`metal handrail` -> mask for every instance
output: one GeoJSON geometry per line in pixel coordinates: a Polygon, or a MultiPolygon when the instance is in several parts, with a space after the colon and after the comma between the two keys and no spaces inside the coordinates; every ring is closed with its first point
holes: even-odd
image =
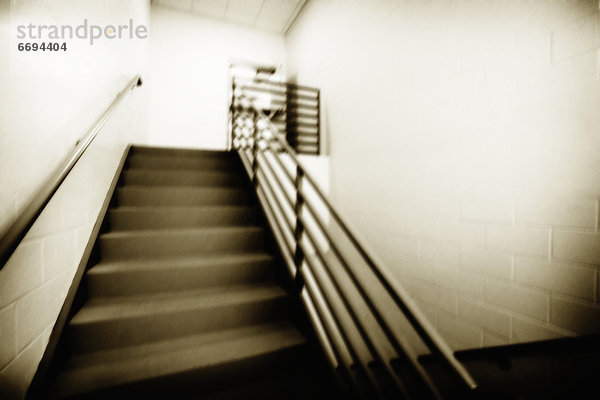
{"type": "Polygon", "coordinates": [[[270,84],[276,86],[284,85],[287,87],[299,90],[307,91],[312,92],[318,92],[319,89],[312,87],[305,86],[287,82],[279,82],[266,79],[258,78],[250,78],[248,79],[238,78],[235,79],[241,82],[246,81],[250,81],[256,83],[261,83],[270,84]]]}
{"type": "MultiPolygon", "coordinates": [[[[282,152],[289,156],[296,166],[298,174],[308,181],[330,215],[336,222],[343,232],[345,236],[357,251],[423,341],[432,352],[440,356],[465,386],[470,389],[475,389],[477,384],[466,369],[455,357],[451,349],[419,309],[397,279],[390,272],[360,236],[341,217],[335,210],[315,180],[311,177],[291,146],[286,142],[285,137],[265,114],[253,105],[251,97],[243,93],[249,101],[249,107],[259,118],[267,123],[272,134],[272,139],[265,140],[266,149],[273,151],[275,160],[286,176],[292,183],[296,180],[284,165],[277,153],[282,152]],[[271,140],[277,141],[278,148],[274,149],[271,140]]],[[[353,282],[367,303],[377,321],[380,325],[398,353],[407,356],[416,372],[420,375],[435,397],[441,396],[424,369],[420,365],[412,349],[407,349],[404,339],[397,336],[387,325],[384,317],[377,308],[369,299],[369,295],[362,289],[361,284],[349,269],[347,260],[338,248],[316,212],[316,207],[304,198],[302,188],[296,183],[297,195],[301,197],[303,204],[307,204],[314,219],[336,255],[346,269],[353,282]]],[[[253,147],[253,165],[258,163],[257,155],[258,151],[256,136],[253,147]]],[[[254,171],[248,171],[253,180],[257,179],[258,168],[253,166],[254,171]]],[[[304,225],[303,219],[297,212],[296,219],[298,224],[304,225]]],[[[282,188],[288,203],[292,200],[282,188]]],[[[274,172],[273,175],[280,185],[279,179],[274,172]]],[[[267,167],[272,168],[267,161],[267,167]]],[[[262,175],[266,177],[263,170],[262,175]]],[[[351,307],[347,308],[352,312],[351,307]]],[[[264,159],[268,161],[265,155],[264,159]]]]}
{"type": "Polygon", "coordinates": [[[107,108],[88,130],[83,138],[78,143],[77,147],[68,156],[63,163],[58,166],[55,171],[50,177],[37,191],[33,198],[21,213],[6,231],[0,239],[0,269],[2,269],[44,208],[48,203],[77,162],[93,141],[110,116],[112,115],[128,91],[142,84],[141,76],[136,74],[116,96],[115,98],[107,108]]]}
{"type": "Polygon", "coordinates": [[[270,104],[277,107],[280,117],[277,123],[287,125],[285,127],[288,143],[292,145],[296,153],[313,154],[319,155],[321,150],[320,115],[320,90],[316,88],[294,84],[289,82],[271,80],[253,77],[248,78],[240,77],[234,77],[232,81],[234,93],[236,87],[241,87],[250,92],[270,96],[270,104]]]}

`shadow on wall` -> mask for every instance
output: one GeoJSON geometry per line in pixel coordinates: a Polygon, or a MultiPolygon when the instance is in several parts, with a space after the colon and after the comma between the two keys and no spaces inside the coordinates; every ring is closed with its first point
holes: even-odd
{"type": "Polygon", "coordinates": [[[320,87],[327,96],[328,126],[331,143],[331,193],[334,203],[357,225],[413,295],[442,334],[457,349],[488,346],[600,332],[600,300],[598,292],[598,270],[600,265],[599,200],[600,80],[599,73],[600,13],[597,0],[570,2],[484,2],[464,4],[457,2],[355,2],[347,6],[332,2],[309,2],[286,37],[288,73],[304,83],[320,87]]]}
{"type": "MultiPolygon", "coordinates": [[[[96,140],[83,156],[4,267],[0,271],[0,399],[23,398],[47,344],[53,326],[115,170],[127,142],[146,142],[145,109],[145,94],[142,89],[130,95],[106,124],[96,140]]],[[[144,72],[145,42],[104,44],[90,46],[85,42],[82,51],[74,51],[75,41],[70,41],[67,53],[40,60],[45,54],[23,54],[21,69],[13,70],[13,51],[17,47],[11,35],[1,35],[0,40],[0,59],[11,61],[0,65],[0,115],[2,122],[0,129],[0,231],[4,230],[17,216],[43,181],[64,158],[134,74],[144,72]]],[[[30,23],[81,24],[82,13],[92,15],[88,23],[119,22],[132,18],[139,24],[147,23],[149,8],[147,2],[124,2],[117,4],[111,1],[90,2],[80,0],[67,2],[0,2],[0,30],[10,32],[16,20],[30,23]]]]}

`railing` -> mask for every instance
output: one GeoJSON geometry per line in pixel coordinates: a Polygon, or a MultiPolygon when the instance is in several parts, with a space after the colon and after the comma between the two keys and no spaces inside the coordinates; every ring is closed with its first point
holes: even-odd
{"type": "Polygon", "coordinates": [[[235,146],[250,177],[288,268],[301,297],[318,338],[336,374],[360,397],[398,398],[443,398],[444,394],[418,360],[419,353],[428,350],[442,361],[447,373],[462,393],[472,391],[477,385],[466,369],[454,356],[453,352],[414,303],[399,282],[334,209],[278,129],[260,109],[248,90],[232,98],[232,126],[244,131],[235,146]]]}
{"type": "Polygon", "coordinates": [[[272,81],[264,79],[253,79],[245,80],[238,78],[233,81],[233,96],[240,92],[237,87],[257,99],[257,105],[260,109],[261,104],[276,111],[270,121],[277,127],[280,132],[285,132],[286,140],[296,153],[318,155],[321,147],[320,120],[320,89],[283,82],[272,81]]]}
{"type": "Polygon", "coordinates": [[[39,215],[80,158],[96,137],[98,133],[108,119],[116,109],[128,91],[142,84],[141,77],[136,74],[117,95],[108,107],[89,129],[83,138],[78,142],[77,146],[73,151],[55,171],[52,175],[38,190],[33,198],[0,239],[0,269],[4,266],[14,251],[31,227],[39,215]]]}

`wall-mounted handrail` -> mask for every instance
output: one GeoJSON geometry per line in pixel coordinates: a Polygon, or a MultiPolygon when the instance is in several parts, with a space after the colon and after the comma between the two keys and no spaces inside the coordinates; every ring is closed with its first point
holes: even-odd
{"type": "MultiPolygon", "coordinates": [[[[386,345],[378,342],[378,338],[387,338],[397,355],[407,360],[412,369],[429,389],[431,396],[441,399],[441,394],[432,379],[418,361],[416,353],[401,334],[394,328],[385,311],[374,301],[365,284],[351,267],[349,258],[336,243],[325,223],[321,218],[313,201],[305,195],[303,182],[306,181],[341,231],[344,237],[356,251],[380,284],[430,351],[441,358],[466,389],[474,389],[478,386],[467,370],[455,357],[451,349],[419,309],[397,279],[333,207],[317,183],[311,176],[283,135],[268,117],[254,105],[252,96],[242,86],[243,96],[233,97],[232,111],[239,107],[250,111],[254,117],[253,134],[246,147],[239,146],[238,151],[257,190],[266,198],[270,195],[276,202],[263,205],[273,208],[277,206],[283,215],[283,206],[273,187],[278,187],[285,199],[284,203],[295,212],[295,229],[286,217],[284,222],[276,221],[283,235],[282,225],[286,225],[296,240],[296,250],[290,249],[286,239],[285,247],[289,255],[286,259],[296,264],[295,275],[302,274],[304,262],[313,271],[313,262],[305,256],[303,244],[306,239],[315,252],[318,260],[324,267],[325,275],[316,280],[318,287],[323,290],[318,279],[326,279],[333,284],[332,288],[338,295],[370,353],[379,361],[405,397],[411,397],[393,369],[386,345]],[[356,291],[370,312],[372,319],[378,324],[375,328],[359,318],[360,305],[347,298],[348,294],[338,283],[318,245],[318,240],[307,226],[302,210],[307,210],[315,222],[320,234],[325,238],[333,254],[339,262],[356,291]],[[290,198],[274,169],[270,159],[274,160],[284,176],[295,187],[296,199],[290,198]],[[297,167],[295,176],[288,169],[281,158],[282,153],[297,167]],[[274,177],[274,182],[270,183],[265,170],[274,177]],[[248,153],[251,148],[251,158],[248,153]]],[[[366,361],[352,345],[338,322],[342,335],[353,358],[361,364],[366,373],[370,375],[366,361]]],[[[331,311],[330,293],[325,292],[320,301],[313,304],[326,304],[331,311]]],[[[339,354],[339,349],[333,349],[332,354],[339,354]]],[[[322,313],[318,310],[311,316],[317,316],[322,313]]],[[[320,338],[321,343],[328,338],[320,338]]],[[[335,345],[330,341],[329,346],[335,345]]]]}
{"type": "Polygon", "coordinates": [[[128,92],[137,86],[141,86],[142,82],[140,75],[135,75],[127,84],[116,96],[115,98],[107,108],[88,130],[71,154],[57,167],[55,171],[40,187],[30,202],[6,231],[0,239],[0,269],[3,267],[49,201],[83,154],[94,140],[105,123],[114,112],[128,92]]]}

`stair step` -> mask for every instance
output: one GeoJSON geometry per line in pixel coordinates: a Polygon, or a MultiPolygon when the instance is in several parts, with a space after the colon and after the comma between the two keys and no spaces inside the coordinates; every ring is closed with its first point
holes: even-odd
{"type": "Polygon", "coordinates": [[[167,257],[171,256],[210,255],[228,253],[240,253],[262,251],[264,243],[264,227],[218,227],[187,229],[110,232],[100,236],[100,248],[103,260],[142,258],[167,257]]]}
{"type": "Polygon", "coordinates": [[[96,238],[93,261],[97,263],[87,270],[72,306],[58,346],[61,351],[53,356],[48,382],[40,392],[44,398],[119,399],[265,398],[272,399],[340,398],[328,390],[320,354],[290,321],[295,303],[276,282],[278,263],[265,240],[267,231],[244,168],[235,152],[132,146],[109,210],[103,221],[103,233],[96,238]]]}
{"type": "Polygon", "coordinates": [[[181,169],[204,170],[232,170],[241,171],[240,165],[235,158],[223,157],[208,157],[184,155],[160,155],[138,154],[131,154],[128,158],[127,165],[129,169],[138,168],[163,169],[181,169]]]}
{"type": "Polygon", "coordinates": [[[203,171],[166,169],[164,170],[145,168],[137,168],[124,171],[123,176],[123,183],[126,185],[160,185],[165,186],[170,185],[177,186],[240,186],[247,183],[247,177],[240,172],[203,171]]]}
{"type": "Polygon", "coordinates": [[[212,157],[215,158],[234,158],[235,154],[231,151],[223,150],[192,149],[188,148],[159,147],[132,146],[131,151],[131,155],[180,156],[212,157]]]}
{"type": "Polygon", "coordinates": [[[243,205],[248,204],[250,197],[248,190],[237,188],[211,187],[199,187],[137,186],[129,185],[131,186],[122,187],[117,189],[117,201],[119,206],[190,206],[213,205],[243,205]]]}
{"type": "Polygon", "coordinates": [[[139,296],[100,298],[89,300],[68,324],[68,332],[72,349],[76,353],[84,353],[120,347],[126,347],[159,340],[165,340],[189,335],[276,320],[282,317],[287,309],[287,293],[275,284],[215,288],[182,292],[139,296]]]}
{"type": "Polygon", "coordinates": [[[53,387],[54,397],[82,394],[115,388],[121,396],[129,391],[136,395],[146,393],[155,395],[166,389],[170,395],[177,395],[187,389],[196,392],[232,386],[239,382],[252,381],[270,371],[289,368],[289,362],[293,360],[292,354],[299,355],[306,344],[305,339],[290,323],[283,323],[258,325],[184,337],[165,341],[72,357],[68,362],[65,370],[60,374],[53,387]],[[175,381],[176,385],[168,385],[169,381],[175,381]]]}
{"type": "Polygon", "coordinates": [[[86,275],[89,298],[116,296],[133,295],[205,288],[210,287],[239,285],[245,283],[250,284],[272,280],[274,276],[273,258],[265,253],[247,253],[236,255],[226,255],[206,257],[173,258],[161,260],[102,262],[89,270],[86,275]]]}
{"type": "Polygon", "coordinates": [[[204,207],[120,207],[109,210],[110,225],[111,231],[119,231],[153,229],[186,228],[222,226],[241,226],[256,223],[256,211],[253,207],[237,206],[206,206],[204,207]]]}
{"type": "Polygon", "coordinates": [[[330,374],[326,374],[325,377],[317,375],[319,371],[314,371],[315,365],[301,363],[289,369],[284,369],[268,375],[260,379],[254,379],[248,383],[229,385],[226,389],[209,393],[204,393],[190,397],[186,397],[186,400],[234,400],[245,399],[278,400],[284,399],[289,400],[320,400],[343,399],[342,395],[337,391],[332,390],[331,383],[327,378],[331,379],[330,374]]]}

